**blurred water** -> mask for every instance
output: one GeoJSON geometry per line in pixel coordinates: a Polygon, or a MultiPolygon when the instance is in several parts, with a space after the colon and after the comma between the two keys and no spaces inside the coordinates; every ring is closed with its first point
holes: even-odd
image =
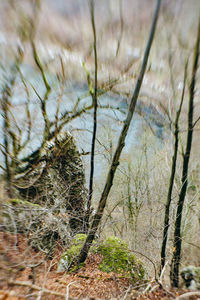
{"type": "MultiPolygon", "coordinates": [[[[97,99],[100,105],[109,105],[113,108],[105,109],[98,109],[98,124],[96,150],[95,166],[95,177],[100,176],[107,166],[110,158],[116,146],[117,142],[126,114],[128,108],[127,103],[123,98],[110,93],[107,93],[97,99]],[[114,108],[121,108],[120,111],[114,108]]],[[[32,127],[31,140],[21,155],[21,157],[30,153],[38,148],[42,141],[42,137],[44,126],[44,122],[40,106],[40,101],[34,90],[43,98],[45,91],[41,76],[34,68],[29,65],[23,65],[22,70],[27,85],[29,89],[30,97],[29,107],[32,118],[32,127]]],[[[66,124],[63,130],[69,130],[75,138],[77,146],[81,152],[90,152],[93,126],[93,109],[66,124]]],[[[27,94],[26,94],[20,78],[18,78],[13,93],[11,100],[12,105],[11,108],[14,118],[11,117],[13,130],[16,130],[16,122],[22,131],[22,142],[27,137],[27,120],[25,112],[25,105],[27,102],[27,94]]],[[[66,82],[60,106],[60,118],[66,110],[71,111],[79,97],[84,97],[77,108],[79,109],[85,105],[90,104],[92,100],[90,96],[85,96],[88,92],[87,85],[82,85],[72,82],[66,82]]],[[[137,113],[135,113],[126,139],[126,143],[123,152],[128,154],[134,151],[135,148],[141,148],[142,144],[143,134],[148,126],[146,121],[137,113]]],[[[54,121],[56,112],[60,89],[56,76],[48,73],[48,80],[52,88],[52,91],[49,96],[47,103],[47,111],[50,121],[54,121]]],[[[155,143],[159,144],[162,140],[164,129],[161,123],[158,122],[154,112],[149,108],[139,108],[143,110],[143,115],[146,115],[146,120],[148,119],[155,131],[155,143]],[[151,118],[154,114],[154,119],[151,118]]],[[[89,156],[83,156],[86,168],[86,173],[89,173],[89,156]]],[[[0,137],[2,143],[3,132],[1,130],[0,137]]],[[[0,119],[1,125],[3,120],[1,114],[0,119]]],[[[3,161],[3,157],[1,154],[1,161],[3,161]]]]}

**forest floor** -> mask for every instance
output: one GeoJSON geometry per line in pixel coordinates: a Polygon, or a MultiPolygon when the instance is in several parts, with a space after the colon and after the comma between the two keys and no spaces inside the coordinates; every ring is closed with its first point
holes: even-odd
{"type": "MultiPolygon", "coordinates": [[[[0,300],[45,299],[51,300],[56,299],[135,299],[139,300],[152,299],[175,299],[181,294],[187,292],[186,290],[173,290],[167,291],[162,288],[157,288],[153,291],[144,294],[142,290],[145,288],[141,286],[137,288],[131,285],[128,279],[120,278],[119,274],[111,273],[104,273],[98,269],[98,265],[101,261],[101,257],[97,255],[90,255],[87,260],[85,266],[76,273],[71,274],[67,273],[57,273],[57,264],[59,259],[63,252],[60,246],[57,246],[53,259],[46,259],[44,254],[40,252],[36,252],[28,245],[27,238],[20,234],[11,234],[4,232],[0,232],[0,300]]],[[[194,296],[186,299],[200,299],[194,296]]]]}
{"type": "MultiPolygon", "coordinates": [[[[63,252],[63,248],[59,244],[52,260],[46,258],[44,253],[34,251],[28,243],[28,238],[19,234],[13,235],[0,231],[0,300],[11,300],[34,299],[38,300],[69,299],[135,299],[139,300],[152,299],[174,299],[188,290],[167,290],[160,288],[153,289],[157,285],[152,282],[152,290],[154,290],[144,294],[145,286],[136,287],[131,285],[127,279],[121,278],[118,274],[101,272],[98,267],[102,257],[95,255],[89,256],[84,267],[75,274],[63,273],[57,273],[57,264],[63,252]]],[[[63,13],[62,8],[58,11],[49,4],[53,1],[42,1],[43,5],[40,19],[37,29],[38,33],[36,42],[39,53],[44,64],[48,64],[49,74],[60,73],[58,58],[62,57],[66,67],[67,81],[87,84],[85,70],[82,65],[82,61],[86,62],[87,69],[93,74],[94,64],[91,48],[92,34],[89,14],[73,13],[63,13]]],[[[134,17],[130,18],[136,1],[127,1],[128,5],[124,11],[125,21],[125,29],[119,52],[116,56],[116,49],[120,27],[120,18],[114,15],[113,23],[107,24],[105,10],[99,10],[96,23],[101,25],[97,28],[99,73],[98,74],[99,87],[115,78],[124,79],[112,89],[116,94],[128,95],[133,89],[141,62],[144,45],[144,41],[150,21],[149,7],[140,7],[140,14],[135,13],[134,17]]],[[[169,64],[167,59],[171,49],[167,43],[167,30],[171,33],[174,65],[173,71],[177,88],[181,84],[183,76],[182,59],[180,52],[185,53],[188,44],[189,51],[194,42],[194,36],[196,29],[192,31],[191,23],[197,19],[199,5],[198,1],[184,1],[186,5],[185,9],[181,9],[179,14],[175,15],[175,9],[172,10],[171,18],[166,22],[162,16],[151,53],[149,68],[144,80],[140,95],[140,99],[146,103],[153,103],[160,110],[164,103],[168,109],[170,95],[169,64]],[[184,26],[186,19],[189,26],[184,26]],[[174,23],[173,18],[180,21],[174,23]],[[185,42],[180,45],[181,41],[185,42]]],[[[18,43],[18,34],[17,30],[20,17],[25,15],[19,6],[17,11],[9,6],[9,1],[0,1],[1,47],[2,61],[9,62],[5,67],[6,71],[13,58],[11,51],[16,50],[18,43]]],[[[27,51],[24,62],[28,66],[32,64],[31,48],[27,46],[27,51]]],[[[192,235],[197,244],[198,238],[198,231],[196,227],[192,235]]],[[[20,1],[23,9],[28,1],[20,1]]],[[[200,299],[200,296],[195,296],[186,299],[200,299]]],[[[156,184],[155,195],[159,194],[159,190],[156,184]]],[[[181,90],[177,89],[177,99],[181,90]]],[[[198,145],[196,140],[195,149],[199,149],[198,145]]],[[[71,0],[67,3],[75,3],[76,1],[71,0]]],[[[147,247],[153,252],[151,245],[147,247]]],[[[159,178],[159,182],[166,181],[159,178]]],[[[155,233],[159,228],[154,228],[155,233]]],[[[158,210],[160,215],[160,206],[158,210]]]]}

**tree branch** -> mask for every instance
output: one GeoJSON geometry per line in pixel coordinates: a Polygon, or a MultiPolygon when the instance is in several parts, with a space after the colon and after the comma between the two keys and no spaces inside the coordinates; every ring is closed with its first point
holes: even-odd
{"type": "MultiPolygon", "coordinates": [[[[106,183],[100,199],[96,214],[95,215],[92,224],[85,242],[83,246],[77,259],[78,265],[84,262],[86,258],[92,243],[101,220],[106,203],[110,190],[112,186],[115,173],[118,166],[121,153],[125,145],[125,140],[130,125],[137,101],[142,83],[146,68],[150,51],[154,36],[160,8],[161,0],[157,0],[156,8],[154,14],[151,28],[144,55],[140,73],[137,80],[135,89],[129,106],[129,110],[123,127],[119,138],[117,147],[114,155],[110,169],[108,173],[106,183]]],[[[73,261],[69,268],[73,265],[74,261],[73,261]]]]}

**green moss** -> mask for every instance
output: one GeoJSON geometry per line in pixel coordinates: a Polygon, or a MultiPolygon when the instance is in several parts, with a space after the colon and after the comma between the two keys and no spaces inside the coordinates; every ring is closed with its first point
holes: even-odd
{"type": "MultiPolygon", "coordinates": [[[[102,256],[102,261],[100,265],[99,264],[99,269],[106,273],[113,272],[119,274],[123,277],[128,278],[135,282],[144,279],[145,271],[142,265],[129,250],[127,244],[123,241],[115,236],[111,236],[106,239],[106,241],[97,246],[97,242],[94,242],[92,248],[91,246],[90,252],[100,253],[102,256]]],[[[69,249],[63,254],[59,262],[58,267],[58,271],[62,271],[62,272],[66,271],[69,265],[75,257],[79,255],[81,249],[86,239],[86,234],[77,234],[71,242],[69,249]]]]}
{"type": "Polygon", "coordinates": [[[17,205],[29,206],[30,208],[30,206],[33,207],[41,208],[41,206],[37,204],[31,203],[31,202],[19,199],[15,198],[17,199],[9,199],[8,202],[12,205],[14,206],[17,205]]]}
{"type": "Polygon", "coordinates": [[[101,244],[97,249],[97,251],[101,253],[103,257],[101,264],[99,266],[100,270],[104,271],[105,272],[113,272],[122,274],[122,276],[130,278],[135,281],[142,280],[144,277],[145,271],[141,264],[129,250],[127,244],[119,238],[115,237],[116,236],[111,236],[106,239],[106,241],[101,244]]]}
{"type": "MultiPolygon", "coordinates": [[[[86,234],[77,234],[73,239],[70,244],[70,246],[68,250],[63,254],[58,264],[58,269],[57,267],[58,272],[62,272],[66,271],[68,267],[74,258],[78,256],[83,245],[86,239],[86,234]]],[[[75,271],[74,267],[71,271],[75,271]]]]}
{"type": "Polygon", "coordinates": [[[71,243],[71,246],[67,252],[68,258],[70,263],[72,259],[79,254],[82,247],[86,239],[86,235],[84,234],[77,234],[74,238],[71,243]]]}

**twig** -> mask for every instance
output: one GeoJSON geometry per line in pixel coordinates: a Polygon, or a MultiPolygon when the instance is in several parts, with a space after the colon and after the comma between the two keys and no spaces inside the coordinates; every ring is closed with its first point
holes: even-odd
{"type": "Polygon", "coordinates": [[[159,285],[156,280],[156,285],[151,286],[153,285],[151,284],[155,282],[154,277],[149,283],[146,288],[142,293],[142,294],[146,294],[147,292],[151,292],[160,286],[159,285]]]}
{"type": "Polygon", "coordinates": [[[200,246],[193,244],[195,243],[189,242],[183,239],[184,242],[194,247],[195,247],[200,250],[200,246]]]}
{"type": "Polygon", "coordinates": [[[29,106],[30,106],[30,94],[27,83],[21,70],[19,66],[18,69],[18,71],[22,82],[24,86],[27,97],[27,102],[25,106],[26,110],[26,115],[28,123],[28,134],[26,140],[24,141],[22,145],[20,145],[19,151],[20,151],[25,148],[26,144],[27,145],[31,138],[32,124],[31,114],[29,106]]]}
{"type": "MultiPolygon", "coordinates": [[[[31,43],[33,55],[34,60],[41,73],[45,87],[46,87],[46,91],[43,98],[45,99],[41,99],[41,97],[39,97],[41,104],[41,110],[45,124],[44,132],[43,134],[44,138],[44,142],[46,141],[48,136],[49,136],[50,130],[50,121],[48,117],[46,106],[49,96],[49,95],[51,91],[51,87],[47,79],[44,68],[41,61],[40,60],[35,44],[33,40],[31,40],[31,43]]],[[[37,94],[38,96],[38,93],[37,94]]]]}
{"type": "Polygon", "coordinates": [[[48,294],[62,297],[66,299],[66,295],[55,291],[44,288],[42,288],[34,284],[28,283],[30,282],[22,281],[15,281],[11,280],[7,283],[12,286],[12,285],[16,285],[21,286],[29,287],[34,290],[37,290],[41,292],[41,290],[44,294],[48,294]]]}
{"type": "Polygon", "coordinates": [[[69,286],[74,284],[75,283],[77,282],[76,281],[69,283],[67,286],[66,295],[66,299],[64,300],[69,300],[69,286]]]}
{"type": "Polygon", "coordinates": [[[148,285],[143,293],[152,292],[158,288],[161,288],[174,299],[175,299],[175,295],[163,286],[162,280],[166,267],[168,263],[169,262],[167,262],[162,269],[159,279],[152,279],[150,283],[148,285]],[[152,286],[152,283],[156,283],[154,284],[152,286]]]}
{"type": "Polygon", "coordinates": [[[55,137],[57,143],[58,130],[59,116],[60,110],[60,106],[64,91],[64,86],[66,77],[65,76],[65,71],[63,61],[61,56],[60,58],[61,68],[61,72],[62,76],[60,86],[60,91],[57,101],[57,105],[55,119],[55,137]]]}
{"type": "Polygon", "coordinates": [[[130,292],[131,286],[129,286],[125,293],[124,298],[123,296],[123,300],[125,300],[129,292],[130,292]]]}
{"type": "Polygon", "coordinates": [[[200,119],[200,117],[196,118],[198,119],[193,123],[193,129],[199,121],[200,119]]]}
{"type": "Polygon", "coordinates": [[[121,44],[122,38],[123,37],[124,25],[123,15],[122,6],[122,0],[119,0],[120,17],[120,34],[117,45],[116,56],[117,58],[121,44]]]}
{"type": "Polygon", "coordinates": [[[200,296],[200,291],[195,291],[197,292],[188,292],[181,295],[177,297],[176,296],[176,300],[188,299],[190,296],[200,296]]]}
{"type": "Polygon", "coordinates": [[[154,279],[152,280],[156,280],[154,281],[158,282],[157,275],[156,266],[154,262],[149,257],[142,253],[138,251],[134,250],[131,250],[129,251],[140,255],[144,257],[149,261],[152,263],[154,270],[154,279]]]}
{"type": "Polygon", "coordinates": [[[174,299],[175,299],[175,295],[171,292],[169,291],[161,285],[160,284],[158,281],[156,281],[153,279],[148,285],[142,294],[146,294],[147,292],[149,293],[154,291],[159,288],[160,288],[166,292],[168,294],[174,299]]]}
{"type": "Polygon", "coordinates": [[[163,286],[162,279],[163,281],[164,272],[165,274],[166,267],[168,263],[169,262],[166,262],[161,271],[159,279],[160,284],[163,286]]]}

